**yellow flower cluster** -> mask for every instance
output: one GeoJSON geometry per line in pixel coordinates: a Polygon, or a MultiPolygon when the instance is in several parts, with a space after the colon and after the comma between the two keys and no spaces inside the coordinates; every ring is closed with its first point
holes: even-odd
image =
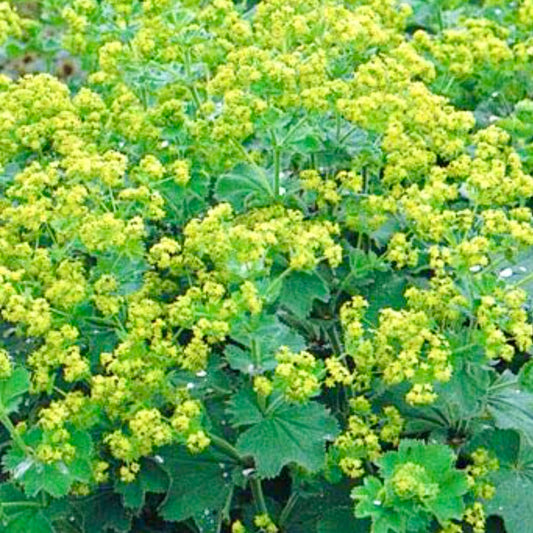
{"type": "Polygon", "coordinates": [[[279,529],[272,520],[269,515],[264,513],[265,514],[259,514],[254,517],[254,525],[259,528],[262,533],[278,533],[279,529]]]}
{"type": "Polygon", "coordinates": [[[0,3],[0,44],[4,44],[9,37],[21,37],[23,32],[29,21],[22,19],[12,7],[9,2],[5,1],[0,3]]]}
{"type": "Polygon", "coordinates": [[[213,264],[215,270],[212,274],[223,282],[233,279],[244,279],[268,272],[275,252],[287,254],[290,267],[294,270],[311,270],[324,259],[332,266],[338,266],[342,257],[342,249],[335,241],[334,237],[338,234],[340,228],[328,221],[306,221],[300,211],[288,210],[280,206],[261,209],[237,216],[233,212],[230,204],[220,204],[210,210],[202,220],[192,220],[184,229],[183,255],[185,264],[198,267],[207,261],[213,264]]]}
{"type": "Polygon", "coordinates": [[[63,399],[51,402],[49,406],[42,409],[39,414],[39,425],[43,430],[43,438],[36,448],[36,457],[44,463],[53,463],[59,461],[69,462],[73,460],[75,456],[76,450],[71,441],[71,431],[66,427],[84,426],[90,416],[88,409],[87,399],[81,392],[72,392],[67,394],[63,399]]]}
{"type": "Polygon", "coordinates": [[[412,246],[409,245],[407,237],[404,233],[395,233],[391,238],[388,244],[387,255],[387,259],[398,268],[402,268],[408,265],[409,266],[414,267],[418,262],[418,250],[412,246]]]}
{"type": "Polygon", "coordinates": [[[306,170],[301,171],[299,177],[304,190],[312,191],[317,194],[317,206],[322,209],[328,204],[335,205],[339,204],[343,196],[346,196],[353,193],[358,193],[362,190],[363,184],[362,176],[358,175],[353,171],[340,171],[334,177],[328,178],[322,178],[316,169],[306,170]]]}
{"type": "Polygon", "coordinates": [[[4,379],[9,377],[12,373],[13,369],[11,359],[8,352],[6,350],[0,349],[0,379],[4,379]]]}
{"type": "Polygon", "coordinates": [[[281,346],[275,355],[276,365],[271,377],[264,375],[258,375],[254,377],[253,386],[255,392],[261,397],[266,398],[275,390],[281,392],[289,402],[304,403],[321,392],[323,369],[321,361],[317,360],[311,353],[304,351],[297,353],[292,352],[287,346],[281,346]]]}
{"type": "Polygon", "coordinates": [[[495,487],[486,479],[488,474],[499,469],[499,463],[497,459],[484,448],[477,448],[471,455],[472,464],[467,467],[468,477],[469,484],[473,487],[476,496],[485,499],[489,499],[493,497],[495,493],[495,487]]]}
{"type": "Polygon", "coordinates": [[[438,38],[433,38],[427,33],[423,31],[418,31],[412,36],[418,50],[429,53],[438,62],[439,66],[458,78],[466,78],[483,69],[499,67],[513,59],[513,52],[507,42],[510,31],[494,22],[486,19],[465,19],[459,28],[444,29],[438,38]]]}
{"type": "Polygon", "coordinates": [[[303,402],[316,395],[320,392],[320,382],[317,373],[320,368],[318,362],[313,355],[305,351],[298,353],[293,353],[284,345],[276,354],[277,365],[274,372],[274,382],[282,390],[284,394],[290,401],[303,402]]]}
{"type": "Polygon", "coordinates": [[[402,499],[417,499],[421,501],[434,498],[441,492],[437,483],[431,483],[429,474],[423,466],[412,462],[406,462],[399,466],[395,471],[391,481],[392,487],[395,493],[402,499]]]}
{"type": "Polygon", "coordinates": [[[522,351],[527,351],[533,344],[533,326],[528,319],[527,312],[524,307],[527,300],[527,292],[517,288],[510,288],[505,290],[497,289],[491,295],[483,296],[480,304],[476,311],[476,315],[480,330],[479,333],[482,338],[487,357],[491,359],[498,358],[509,361],[513,358],[515,351],[515,346],[522,351]]]}
{"type": "Polygon", "coordinates": [[[396,445],[403,430],[405,422],[396,408],[392,406],[385,406],[380,414],[372,412],[371,403],[363,396],[358,396],[350,399],[350,406],[353,413],[349,416],[347,429],[334,441],[334,453],[339,455],[338,464],[342,471],[351,478],[359,478],[365,473],[364,460],[376,461],[382,453],[382,445],[387,442],[396,445]]]}
{"type": "Polygon", "coordinates": [[[408,309],[396,310],[384,307],[380,312],[378,325],[375,330],[365,333],[361,321],[366,304],[362,298],[356,296],[352,301],[345,304],[341,310],[341,322],[345,330],[345,342],[347,354],[353,359],[355,366],[355,380],[359,386],[365,388],[369,386],[374,373],[380,373],[386,384],[396,384],[406,381],[412,383],[412,387],[405,397],[410,404],[422,404],[431,403],[436,397],[433,388],[433,381],[447,382],[453,373],[450,361],[451,352],[446,339],[436,328],[432,319],[424,310],[408,309]]]}
{"type": "Polygon", "coordinates": [[[466,509],[464,516],[464,521],[472,527],[473,533],[485,533],[486,518],[485,511],[483,505],[479,502],[475,502],[473,505],[466,509]]]}

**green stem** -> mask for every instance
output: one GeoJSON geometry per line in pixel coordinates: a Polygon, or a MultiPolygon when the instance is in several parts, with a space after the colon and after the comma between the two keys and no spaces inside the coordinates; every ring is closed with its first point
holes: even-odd
{"type": "Polygon", "coordinates": [[[0,412],[0,421],[4,426],[10,435],[11,439],[19,446],[19,448],[23,450],[26,455],[31,455],[31,450],[26,444],[18,433],[16,429],[8,416],[5,412],[0,412]]]}
{"type": "Polygon", "coordinates": [[[186,74],[188,80],[191,84],[190,88],[191,95],[193,99],[198,110],[201,106],[201,101],[194,82],[192,81],[191,62],[190,50],[188,48],[185,53],[185,59],[184,63],[186,74]]]}
{"type": "Polygon", "coordinates": [[[280,274],[270,283],[265,292],[265,299],[268,301],[270,294],[279,283],[292,272],[292,267],[288,267],[280,274]]]}
{"type": "Polygon", "coordinates": [[[515,284],[516,287],[519,287],[524,285],[533,280],[533,273],[531,273],[529,274],[517,282],[515,284]]]}
{"type": "Polygon", "coordinates": [[[254,477],[250,480],[250,484],[254,500],[256,504],[257,508],[261,514],[269,515],[268,511],[262,488],[261,481],[258,477],[254,477]]]}
{"type": "Polygon", "coordinates": [[[240,454],[236,448],[223,438],[209,432],[209,437],[214,445],[222,451],[227,455],[243,465],[247,464],[245,458],[240,454]]]}
{"type": "Polygon", "coordinates": [[[277,200],[280,194],[280,184],[281,162],[281,154],[280,145],[273,130],[271,130],[270,133],[271,140],[273,152],[274,176],[274,196],[277,200]]]}
{"type": "Polygon", "coordinates": [[[274,154],[274,193],[277,199],[280,195],[280,184],[281,162],[281,154],[280,150],[276,147],[274,154]]]}
{"type": "Polygon", "coordinates": [[[440,4],[437,9],[437,23],[439,27],[440,32],[442,32],[444,30],[444,26],[442,14],[442,10],[440,4]]]}
{"type": "Polygon", "coordinates": [[[22,501],[20,502],[0,502],[0,508],[19,507],[35,507],[42,508],[41,504],[37,502],[26,502],[22,501]]]}
{"type": "Polygon", "coordinates": [[[285,143],[289,141],[292,136],[298,129],[307,119],[307,115],[304,115],[289,131],[285,137],[282,140],[280,144],[282,147],[285,143]]]}
{"type": "Polygon", "coordinates": [[[266,416],[267,415],[275,411],[276,408],[283,403],[285,399],[283,395],[280,395],[271,402],[268,406],[265,411],[266,416]]]}
{"type": "Polygon", "coordinates": [[[338,302],[347,285],[351,282],[354,277],[355,276],[353,271],[349,272],[340,284],[338,289],[332,302],[332,306],[331,307],[333,312],[335,312],[337,308],[338,302]]]}
{"type": "Polygon", "coordinates": [[[456,350],[453,351],[453,354],[456,354],[461,353],[475,347],[477,347],[480,345],[477,343],[472,343],[461,347],[456,350]]]}
{"type": "Polygon", "coordinates": [[[294,508],[299,497],[298,493],[293,492],[290,497],[285,506],[282,510],[277,524],[281,527],[283,527],[290,515],[294,508]]]}

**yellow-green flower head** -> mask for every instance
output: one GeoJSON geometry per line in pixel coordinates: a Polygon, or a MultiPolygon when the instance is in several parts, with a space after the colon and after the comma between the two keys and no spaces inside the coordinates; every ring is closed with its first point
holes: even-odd
{"type": "Polygon", "coordinates": [[[12,373],[13,369],[13,364],[11,359],[7,351],[3,349],[0,349],[0,379],[5,379],[9,377],[12,373]]]}

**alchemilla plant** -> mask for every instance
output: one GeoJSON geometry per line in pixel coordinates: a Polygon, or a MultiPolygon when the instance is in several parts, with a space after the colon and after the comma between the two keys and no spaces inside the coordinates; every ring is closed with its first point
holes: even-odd
{"type": "Polygon", "coordinates": [[[241,2],[226,0],[23,0],[0,3],[0,529],[8,533],[346,533],[525,533],[533,530],[533,320],[533,1],[529,0],[269,0],[241,2]]]}

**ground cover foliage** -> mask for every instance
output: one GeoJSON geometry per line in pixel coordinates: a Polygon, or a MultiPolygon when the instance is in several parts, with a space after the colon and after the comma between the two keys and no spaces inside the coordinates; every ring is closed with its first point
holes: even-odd
{"type": "Polygon", "coordinates": [[[533,386],[531,300],[533,293],[533,1],[267,0],[241,3],[228,0],[44,0],[0,2],[0,492],[0,530],[9,533],[201,532],[206,533],[472,533],[533,531],[533,386]]]}

